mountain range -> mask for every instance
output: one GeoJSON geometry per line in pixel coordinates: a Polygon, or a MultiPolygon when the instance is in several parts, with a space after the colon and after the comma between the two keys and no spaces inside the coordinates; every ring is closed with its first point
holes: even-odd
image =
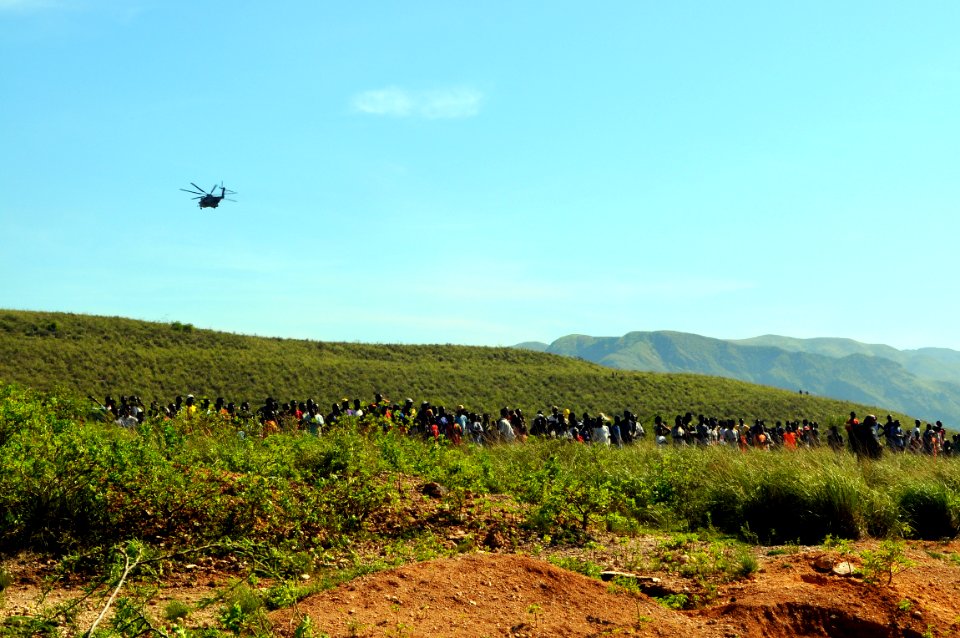
{"type": "Polygon", "coordinates": [[[915,350],[900,350],[886,345],[861,343],[851,339],[831,338],[802,339],[773,335],[740,340],[726,340],[679,332],[658,331],[654,332],[631,332],[621,337],[595,337],[583,335],[568,335],[550,343],[526,342],[514,347],[578,358],[618,369],[663,372],[685,372],[730,378],[837,399],[884,406],[927,420],[942,420],[946,423],[960,423],[960,352],[944,348],[923,348],[915,350]]]}

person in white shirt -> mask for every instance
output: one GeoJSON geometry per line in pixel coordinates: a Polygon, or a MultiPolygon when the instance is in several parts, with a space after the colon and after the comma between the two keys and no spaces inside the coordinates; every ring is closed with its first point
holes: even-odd
{"type": "Polygon", "coordinates": [[[501,417],[498,423],[498,429],[501,439],[506,442],[511,443],[515,441],[516,436],[512,426],[508,418],[508,412],[507,408],[501,408],[501,417]]]}
{"type": "Polygon", "coordinates": [[[594,425],[591,441],[600,444],[608,446],[610,445],[610,433],[609,428],[607,425],[605,416],[601,413],[594,425]]]}

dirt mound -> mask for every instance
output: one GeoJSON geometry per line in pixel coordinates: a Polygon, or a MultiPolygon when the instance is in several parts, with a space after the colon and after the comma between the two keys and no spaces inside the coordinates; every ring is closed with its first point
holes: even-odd
{"type": "MultiPolygon", "coordinates": [[[[861,579],[823,572],[824,552],[802,551],[787,556],[763,557],[763,568],[750,579],[721,586],[712,604],[694,611],[670,611],[648,596],[614,590],[604,583],[526,556],[481,553],[404,566],[393,570],[372,574],[303,600],[296,609],[282,609],[271,616],[275,632],[291,636],[303,616],[310,616],[315,635],[344,636],[584,636],[617,635],[766,638],[805,636],[871,638],[958,635],[955,619],[960,610],[954,603],[960,571],[952,564],[926,557],[925,567],[900,574],[893,586],[869,585],[861,579]]],[[[912,552],[919,562],[925,552],[919,547],[912,552]]]]}
{"type": "Polygon", "coordinates": [[[823,566],[841,562],[840,558],[816,551],[808,551],[769,559],[761,572],[748,581],[727,586],[723,592],[726,602],[698,611],[699,617],[721,619],[732,629],[732,633],[743,638],[802,636],[817,636],[843,638],[919,638],[932,628],[951,624],[951,618],[929,611],[934,598],[930,590],[919,591],[910,577],[925,576],[931,578],[953,580],[956,570],[948,565],[940,566],[928,559],[923,571],[900,573],[897,582],[887,586],[870,585],[859,578],[841,576],[823,566]]]}
{"type": "MultiPolygon", "coordinates": [[[[562,560],[589,557],[589,564],[622,571],[640,570],[659,579],[640,584],[637,589],[674,600],[685,599],[697,609],[678,611],[666,608],[647,595],[632,593],[522,554],[476,553],[404,566],[358,578],[302,600],[298,605],[269,613],[273,633],[291,636],[305,615],[311,618],[313,636],[418,636],[499,637],[639,635],[691,638],[784,638],[792,636],[906,638],[960,636],[960,539],[947,542],[907,541],[905,570],[871,585],[862,577],[864,553],[878,548],[878,541],[860,541],[843,553],[818,547],[751,548],[758,567],[749,577],[728,582],[724,577],[701,583],[677,572],[698,557],[702,543],[669,550],[676,561],[666,563],[665,542],[676,538],[636,537],[626,546],[623,539],[611,537],[591,545],[588,555],[570,548],[553,548],[555,557],[562,560]],[[851,561],[861,576],[842,576],[832,568],[851,561]]],[[[191,607],[187,626],[200,631],[218,626],[224,602],[204,606],[200,602],[222,596],[247,573],[231,560],[203,558],[166,573],[161,589],[145,609],[150,618],[161,619],[168,602],[176,600],[191,607]]],[[[79,577],[63,580],[50,592],[43,586],[54,562],[26,556],[4,562],[14,581],[0,594],[0,619],[41,613],[43,609],[84,596],[79,577]]],[[[103,608],[107,590],[101,587],[98,595],[76,602],[77,628],[86,629],[103,608]]],[[[255,593],[265,597],[272,583],[259,581],[255,593]]]]}
{"type": "Polygon", "coordinates": [[[451,559],[431,561],[370,575],[302,600],[297,610],[285,609],[273,614],[274,631],[290,636],[300,621],[296,613],[310,616],[316,634],[322,632],[332,636],[456,636],[466,638],[488,636],[589,636],[613,633],[634,632],[652,636],[723,636],[710,619],[702,620],[667,610],[647,596],[611,592],[607,584],[522,555],[474,554],[451,559]]]}

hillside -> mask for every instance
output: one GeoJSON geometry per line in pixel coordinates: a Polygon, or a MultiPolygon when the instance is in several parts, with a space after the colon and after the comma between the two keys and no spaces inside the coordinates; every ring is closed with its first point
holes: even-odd
{"type": "Polygon", "coordinates": [[[664,331],[660,332],[632,332],[620,337],[598,337],[571,335],[558,339],[548,346],[546,352],[584,359],[617,369],[705,374],[725,377],[845,400],[885,406],[929,420],[960,421],[960,375],[950,377],[954,351],[933,349],[908,352],[881,345],[869,345],[843,339],[800,340],[781,337],[764,337],[741,341],[729,341],[685,333],[664,331]],[[926,375],[937,374],[944,378],[922,376],[907,369],[908,360],[913,370],[926,370],[926,375]]]}
{"type": "Polygon", "coordinates": [[[64,388],[84,395],[137,394],[145,401],[169,402],[178,393],[259,402],[269,395],[282,400],[312,398],[324,404],[349,396],[369,400],[377,391],[396,401],[408,397],[447,405],[464,404],[475,410],[493,412],[504,405],[519,406],[531,412],[557,404],[578,411],[619,411],[627,407],[649,422],[656,413],[666,417],[687,411],[727,418],[811,418],[824,423],[835,422],[852,409],[882,411],[868,403],[830,400],[723,378],[694,375],[620,371],[565,357],[516,349],[439,345],[406,346],[335,343],[246,336],[198,329],[178,322],[167,324],[72,314],[17,311],[1,311],[0,316],[0,379],[42,389],[64,388]]]}
{"type": "Polygon", "coordinates": [[[900,364],[910,373],[922,378],[960,383],[960,352],[945,348],[923,348],[912,350],[899,350],[887,345],[877,344],[866,344],[849,339],[831,338],[821,338],[801,339],[772,335],[764,336],[741,340],[731,340],[732,344],[770,346],[793,352],[820,354],[836,358],[844,357],[853,354],[860,354],[885,358],[900,364]]]}

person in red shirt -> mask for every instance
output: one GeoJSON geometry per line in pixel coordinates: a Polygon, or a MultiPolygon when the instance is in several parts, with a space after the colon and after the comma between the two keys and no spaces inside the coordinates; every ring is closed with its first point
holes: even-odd
{"type": "Polygon", "coordinates": [[[792,450],[796,450],[797,446],[797,438],[795,430],[793,425],[791,423],[786,429],[783,435],[783,442],[786,449],[792,450]]]}

